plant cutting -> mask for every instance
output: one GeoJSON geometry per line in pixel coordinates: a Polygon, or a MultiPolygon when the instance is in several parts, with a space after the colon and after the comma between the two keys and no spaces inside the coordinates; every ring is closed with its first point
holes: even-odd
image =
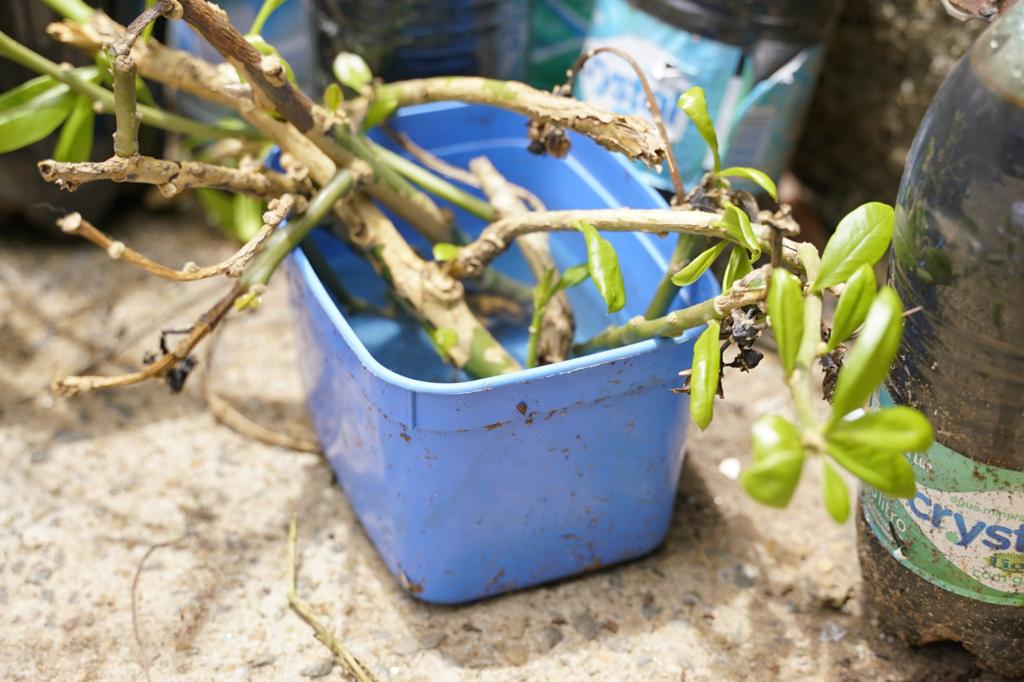
{"type": "MultiPolygon", "coordinates": [[[[73,212],[60,219],[60,227],[155,275],[180,282],[223,276],[226,293],[170,347],[164,346],[135,372],[121,376],[61,376],[53,386],[64,397],[157,379],[180,391],[195,365],[194,351],[230,314],[257,309],[264,287],[287,256],[333,215],[332,233],[375,271],[389,292],[387,307],[363,300],[341,274],[326,287],[298,294],[303,306],[339,300],[347,315],[372,315],[399,320],[431,343],[440,359],[469,381],[484,381],[475,397],[490,410],[483,390],[548,367],[558,400],[542,411],[543,398],[525,397],[515,404],[525,427],[558,414],[578,388],[560,367],[582,368],[632,344],[678,338],[688,343],[685,356],[645,369],[667,381],[682,371],[692,419],[702,430],[711,424],[726,368],[754,371],[762,356],[756,344],[766,333],[775,340],[796,417],[764,416],[751,426],[752,462],[739,479],[749,495],[769,506],[786,507],[808,461],[822,467],[825,510],[839,523],[849,518],[849,494],[838,468],[895,497],[913,496],[915,475],[901,452],[926,448],[933,438],[927,419],[909,407],[864,410],[896,356],[905,312],[892,289],[878,287],[871,267],[886,253],[893,231],[893,208],[876,202],[860,206],[843,219],[823,251],[793,240],[799,230],[786,205],[778,206],[774,182],[755,168],[722,168],[716,135],[699,88],[686,92],[678,102],[713,152],[714,165],[697,188],[684,189],[655,105],[654,122],[604,111],[571,97],[569,86],[548,94],[519,83],[463,77],[380,83],[356,55],[338,55],[334,82],[316,102],[295,87],[290,67],[260,35],[261,25],[280,2],[268,1],[247,35],[235,30],[219,8],[202,0],[157,0],[126,28],[78,0],[46,0],[64,19],[47,29],[56,40],[81,48],[97,65],[75,69],[53,63],[0,32],[0,54],[40,75],[0,98],[0,139],[9,151],[61,130],[53,158],[39,162],[41,176],[68,190],[98,180],[154,184],[166,198],[194,189],[225,217],[231,233],[245,242],[235,255],[215,265],[172,267],[153,261],[73,212]],[[534,188],[511,182],[486,155],[457,168],[399,135],[398,147],[384,145],[378,131],[418,104],[441,101],[486,105],[527,117],[529,151],[562,159],[583,137],[629,159],[670,166],[676,191],[671,207],[547,209],[534,188]],[[671,261],[639,302],[621,251],[623,232],[676,238],[671,261]],[[186,22],[223,56],[217,65],[159,44],[147,31],[159,17],[186,22]],[[199,96],[230,112],[213,123],[169,113],[147,95],[146,80],[199,96]],[[592,286],[608,315],[638,306],[636,315],[581,337],[572,303],[575,291],[592,286]],[[137,140],[140,124],[181,136],[182,157],[166,159],[140,155],[137,140]],[[115,157],[90,163],[92,117],[99,112],[116,118],[115,157]],[[507,347],[493,332],[496,309],[522,322],[526,353],[507,347]],[[494,267],[495,260],[514,247],[526,262],[533,282],[521,281],[494,267]],[[720,292],[694,287],[719,260],[726,263],[720,292]],[[581,256],[574,263],[560,263],[551,244],[572,238],[581,256]],[[823,366],[827,416],[814,406],[815,364],[823,366]],[[449,207],[484,223],[479,233],[468,231],[449,207]],[[708,295],[692,302],[676,296],[681,287],[708,295]],[[837,301],[833,320],[822,317],[827,298],[837,301]],[[277,168],[267,167],[270,147],[280,148],[277,168]],[[742,182],[773,201],[763,204],[742,182]]],[[[374,417],[403,442],[418,442],[411,428],[434,417],[420,408],[404,420],[386,412],[374,417]]],[[[294,257],[299,278],[327,280],[312,248],[294,257]]],[[[617,557],[585,556],[576,563],[596,566],[653,547],[648,537],[617,557]]],[[[421,577],[400,562],[391,565],[411,592],[423,592],[421,577]]],[[[325,334],[333,314],[327,307],[312,313],[309,334],[325,334]]],[[[509,417],[498,412],[479,427],[495,438],[509,417]]],[[[458,411],[459,388],[451,388],[438,406],[458,411]]],[[[686,426],[663,426],[666,444],[686,426]]],[[[569,82],[593,54],[586,53],[571,70],[569,82]]],[[[495,572],[498,590],[516,588],[495,572]]],[[[659,388],[659,400],[686,401],[659,388]]],[[[624,381],[631,381],[629,360],[622,355],[624,381]]],[[[539,573],[542,580],[565,573],[539,573]]],[[[435,116],[459,115],[454,108],[435,116]]]]}

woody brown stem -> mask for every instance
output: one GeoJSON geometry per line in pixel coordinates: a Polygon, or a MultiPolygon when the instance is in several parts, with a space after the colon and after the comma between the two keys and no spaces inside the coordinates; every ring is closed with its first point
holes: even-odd
{"type": "Polygon", "coordinates": [[[233,278],[239,277],[263,245],[295,205],[295,199],[289,194],[272,201],[263,217],[264,224],[258,233],[231,257],[215,265],[203,267],[190,263],[180,270],[169,268],[152,260],[128,247],[122,242],[114,240],[87,221],[78,213],[72,213],[58,220],[58,224],[65,233],[78,235],[104,249],[112,259],[128,262],[162,278],[178,281],[195,281],[223,274],[233,278]]]}
{"type": "Polygon", "coordinates": [[[191,328],[185,339],[178,343],[171,351],[160,356],[142,370],[128,374],[113,376],[68,376],[57,379],[52,386],[53,391],[59,395],[67,397],[94,390],[136,384],[154,378],[161,377],[189,356],[198,343],[210,333],[231,309],[235,301],[244,291],[243,287],[236,281],[230,290],[209,309],[200,318],[191,328]]]}
{"type": "MultiPolygon", "coordinates": [[[[540,364],[548,364],[564,360],[568,357],[575,330],[574,315],[567,296],[564,292],[558,292],[548,303],[539,322],[539,329],[530,331],[537,334],[537,357],[540,364]]],[[[487,157],[481,156],[470,161],[470,168],[479,182],[499,218],[510,217],[527,213],[527,209],[516,195],[513,188],[495,167],[487,157]]],[[[532,233],[519,238],[517,244],[533,275],[535,282],[542,282],[548,272],[554,270],[557,274],[557,267],[551,254],[549,235],[542,233],[532,233]]]]}
{"type": "Polygon", "coordinates": [[[301,193],[306,191],[298,182],[281,174],[268,171],[247,171],[194,161],[174,161],[138,155],[128,158],[116,156],[101,162],[70,163],[45,160],[36,164],[45,181],[56,183],[63,190],[74,191],[80,185],[100,180],[156,185],[164,197],[173,197],[183,190],[202,187],[222,189],[246,194],[268,200],[287,193],[301,193]]]}
{"type": "MultiPolygon", "coordinates": [[[[552,211],[529,213],[496,221],[483,230],[477,240],[461,249],[457,258],[450,263],[450,272],[458,278],[475,277],[496,257],[506,250],[518,237],[535,232],[574,231],[581,221],[589,223],[600,231],[631,232],[643,232],[659,234],[686,233],[726,239],[730,239],[724,227],[719,226],[721,215],[704,211],[669,209],[616,209],[603,209],[552,211]]],[[[784,238],[782,245],[783,261],[797,272],[802,270],[794,242],[784,238]]],[[[761,224],[752,224],[754,231],[766,252],[770,252],[770,226],[761,224]]]]}
{"type": "Polygon", "coordinates": [[[112,59],[114,103],[116,126],[114,137],[114,152],[117,157],[133,157],[139,153],[138,134],[140,123],[137,107],[137,94],[136,85],[137,69],[132,54],[132,47],[141,32],[153,21],[172,7],[170,0],[158,0],[153,6],[143,11],[128,27],[124,35],[110,45],[110,54],[112,59]]]}
{"type": "Polygon", "coordinates": [[[617,48],[608,46],[602,46],[588,51],[580,55],[569,70],[566,83],[559,89],[560,93],[566,96],[571,96],[573,84],[576,76],[587,62],[597,54],[606,53],[611,54],[627,62],[634,72],[640,82],[645,94],[648,109],[662,140],[669,169],[669,173],[674,189],[673,204],[680,202],[685,198],[685,187],[680,175],[671,142],[665,126],[660,108],[651,86],[642,68],[630,54],[617,48]]]}
{"type": "Polygon", "coordinates": [[[416,189],[397,173],[381,161],[378,155],[332,113],[317,105],[288,81],[283,65],[278,58],[262,56],[230,23],[225,12],[215,5],[201,0],[180,0],[184,19],[242,74],[251,87],[255,104],[263,110],[276,112],[309,139],[338,165],[351,167],[358,173],[363,174],[362,164],[368,166],[374,180],[367,188],[371,193],[433,241],[452,241],[451,215],[441,210],[425,193],[416,189]]]}
{"type": "Polygon", "coordinates": [[[400,107],[425,102],[451,100],[490,105],[524,114],[533,120],[559,127],[571,129],[590,137],[609,150],[622,153],[632,159],[638,159],[651,166],[655,166],[664,158],[666,150],[656,131],[649,122],[639,117],[612,113],[589,104],[535,89],[523,83],[475,77],[456,76],[429,78],[388,83],[379,88],[377,97],[394,99],[400,107]]]}

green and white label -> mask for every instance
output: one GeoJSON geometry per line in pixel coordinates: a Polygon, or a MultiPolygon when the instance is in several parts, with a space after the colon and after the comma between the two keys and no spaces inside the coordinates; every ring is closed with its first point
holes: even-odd
{"type": "MultiPolygon", "coordinates": [[[[1024,472],[999,468],[976,462],[936,442],[927,452],[908,454],[917,478],[917,494],[909,500],[892,498],[865,486],[862,500],[866,520],[878,539],[903,566],[943,589],[987,603],[1024,606],[1024,472]]],[[[890,396],[882,394],[882,404],[891,404],[890,396]]]]}

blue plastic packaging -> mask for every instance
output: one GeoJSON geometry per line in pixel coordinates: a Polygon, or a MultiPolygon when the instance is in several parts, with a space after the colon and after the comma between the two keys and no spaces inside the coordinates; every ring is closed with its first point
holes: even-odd
{"type": "MultiPolygon", "coordinates": [[[[452,370],[442,364],[416,325],[367,315],[343,315],[303,251],[295,252],[289,269],[309,410],[329,460],[370,538],[402,587],[422,600],[439,603],[465,602],[607,566],[648,553],[664,539],[672,514],[688,422],[688,397],[668,390],[681,383],[676,373],[690,367],[697,329],[673,340],[654,340],[500,377],[451,383],[452,370]]],[[[534,191],[550,209],[615,207],[660,208],[665,204],[627,165],[585,138],[572,134],[572,152],[564,161],[528,154],[523,116],[480,106],[431,104],[400,112],[392,125],[444,159],[464,167],[473,156],[486,154],[509,179],[534,191]]],[[[609,317],[590,281],[570,291],[581,338],[642,312],[653,292],[674,239],[632,234],[607,234],[618,252],[627,287],[626,309],[609,317]]],[[[321,264],[340,274],[352,293],[383,302],[383,286],[362,260],[323,230],[311,236],[321,264]]],[[[552,234],[552,251],[560,267],[586,261],[583,237],[574,233],[552,234]]],[[[492,331],[522,361],[526,336],[520,324],[492,326],[492,331]]],[[[697,303],[719,292],[710,274],[679,294],[678,305],[697,303]]],[[[496,261],[501,270],[525,278],[525,265],[512,250],[496,261]]],[[[475,234],[481,222],[456,211],[461,226],[475,234]]]]}

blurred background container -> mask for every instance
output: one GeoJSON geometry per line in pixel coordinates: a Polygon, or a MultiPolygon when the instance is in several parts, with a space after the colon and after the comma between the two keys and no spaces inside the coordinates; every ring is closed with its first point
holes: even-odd
{"type": "Polygon", "coordinates": [[[342,51],[355,52],[363,56],[375,74],[387,80],[414,78],[437,75],[481,75],[505,79],[525,80],[531,2],[520,0],[309,0],[321,63],[329,65],[336,54],[342,51]]]}
{"type": "MultiPolygon", "coordinates": [[[[480,73],[528,80],[545,89],[561,81],[586,40],[598,36],[592,21],[606,3],[621,12],[643,12],[649,20],[679,31],[670,21],[685,21],[704,49],[715,42],[720,52],[733,55],[729,64],[736,68],[742,56],[743,68],[720,69],[723,81],[735,88],[747,77],[754,83],[792,54],[824,31],[832,2],[761,2],[693,0],[634,0],[629,6],[622,0],[440,0],[402,0],[386,5],[375,0],[290,0],[269,20],[264,34],[283,50],[309,94],[318,95],[316,64],[327,64],[341,44],[371,56],[379,73],[390,79],[434,73],[480,73]],[[758,5],[777,8],[764,15],[773,21],[753,22],[763,31],[755,47],[742,50],[734,43],[751,30],[724,20],[724,13],[758,5]],[[786,24],[784,8],[804,5],[819,21],[786,24]],[[402,29],[402,18],[417,20],[408,30],[402,29]],[[352,16],[348,31],[337,21],[352,16]]],[[[893,201],[909,144],[935,89],[984,25],[962,24],[947,15],[938,0],[847,0],[820,68],[821,74],[791,166],[798,183],[786,182],[787,199],[799,199],[805,210],[821,215],[823,225],[831,225],[849,209],[869,199],[893,201]]],[[[0,156],[0,213],[15,210],[49,223],[52,217],[37,205],[47,202],[71,209],[87,206],[97,212],[114,199],[119,187],[100,182],[69,195],[43,183],[34,170],[35,161],[53,154],[54,137],[17,152],[0,156]]],[[[43,32],[54,16],[39,0],[9,0],[0,4],[0,25],[4,31],[55,60],[83,64],[89,61],[74,50],[57,47],[43,32]]],[[[261,0],[220,0],[237,27],[247,30],[261,0]]],[[[141,0],[89,0],[126,23],[137,10],[141,0]]],[[[184,26],[171,22],[167,39],[217,58],[184,26]]],[[[0,88],[7,89],[27,80],[33,74],[0,60],[0,88]]],[[[95,160],[109,155],[112,121],[101,116],[96,136],[95,160]]],[[[663,67],[662,78],[673,74],[663,67]]]]}
{"type": "MultiPolygon", "coordinates": [[[[655,93],[685,184],[694,185],[711,166],[711,159],[697,130],[675,104],[680,94],[696,85],[704,89],[709,111],[715,123],[725,164],[757,167],[777,179],[786,168],[797,142],[808,104],[825,55],[825,45],[840,10],[843,0],[597,0],[583,49],[614,46],[631,54],[645,71],[655,93]]],[[[616,111],[649,117],[645,95],[630,67],[615,55],[603,54],[592,58],[576,80],[576,96],[616,111]]],[[[664,190],[671,187],[666,164],[660,171],[642,168],[652,184],[664,190]]]]}
{"type": "MultiPolygon", "coordinates": [[[[72,194],[59,190],[55,185],[44,182],[35,169],[36,162],[52,156],[59,130],[43,140],[16,151],[0,155],[0,216],[18,215],[40,225],[52,225],[55,213],[47,205],[55,205],[72,210],[83,210],[87,207],[98,220],[115,199],[120,186],[112,183],[94,183],[84,186],[72,194]]],[[[45,33],[46,26],[58,18],[41,0],[7,0],[0,4],[0,29],[16,40],[54,61],[84,66],[91,61],[78,50],[55,43],[45,33]]],[[[92,160],[100,160],[112,156],[113,121],[107,117],[98,117],[92,160]]],[[[0,59],[0,93],[14,87],[38,75],[5,59],[0,59]]],[[[97,0],[90,3],[117,18],[130,21],[131,0],[97,0]]]]}

